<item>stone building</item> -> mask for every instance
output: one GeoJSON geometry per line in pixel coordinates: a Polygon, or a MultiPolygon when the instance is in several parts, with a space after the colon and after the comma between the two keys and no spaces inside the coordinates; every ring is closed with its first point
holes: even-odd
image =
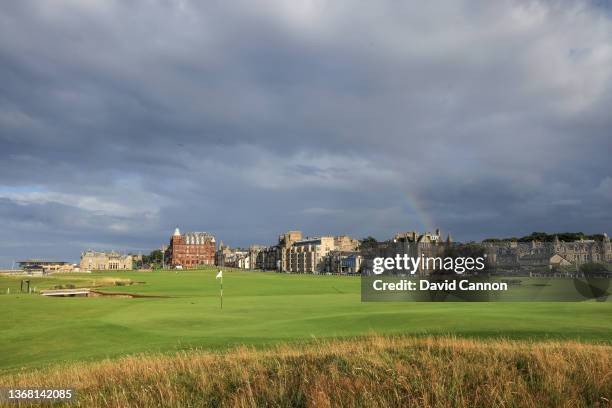
{"type": "Polygon", "coordinates": [[[280,248],[277,244],[276,246],[269,246],[264,248],[257,252],[256,256],[256,260],[254,268],[257,269],[275,271],[280,271],[281,262],[280,259],[280,248]]]}
{"type": "Polygon", "coordinates": [[[553,241],[552,250],[552,254],[558,254],[570,262],[579,264],[588,262],[603,263],[612,263],[612,250],[609,237],[606,233],[603,233],[603,241],[587,240],[579,240],[572,242],[561,242],[556,235],[553,241]]]}
{"type": "Polygon", "coordinates": [[[279,237],[280,267],[281,271],[296,273],[324,273],[326,268],[325,259],[331,251],[355,251],[360,242],[347,236],[326,236],[311,238],[302,238],[302,233],[299,231],[291,231],[279,237]]]}
{"type": "Polygon", "coordinates": [[[360,273],[363,257],[359,251],[351,251],[335,250],[329,252],[323,259],[323,269],[325,273],[344,274],[356,274],[360,273]]]}
{"type": "Polygon", "coordinates": [[[576,265],[587,263],[612,263],[612,249],[608,236],[604,233],[601,241],[583,239],[570,242],[560,241],[556,235],[552,242],[541,242],[537,241],[523,242],[511,241],[485,242],[481,243],[486,249],[489,260],[494,265],[501,268],[518,270],[523,269],[532,269],[540,267],[547,267],[551,269],[557,267],[576,265]]]}
{"type": "Polygon", "coordinates": [[[74,265],[68,262],[62,261],[38,260],[26,260],[17,262],[22,270],[29,273],[34,273],[38,272],[44,274],[59,272],[72,272],[75,270],[74,265]]]}
{"type": "Polygon", "coordinates": [[[314,273],[323,271],[322,259],[331,251],[335,249],[334,242],[334,237],[328,236],[323,237],[309,238],[293,242],[290,246],[283,249],[283,258],[285,262],[283,266],[283,271],[298,273],[314,273]]]}
{"type": "Polygon", "coordinates": [[[226,245],[221,242],[219,248],[216,252],[215,261],[216,266],[223,266],[232,268],[249,269],[251,268],[250,255],[249,251],[244,249],[238,248],[233,249],[226,245]]]}
{"type": "Polygon", "coordinates": [[[218,249],[216,250],[215,257],[215,265],[220,266],[225,266],[226,262],[229,258],[231,255],[231,248],[223,243],[223,241],[220,241],[218,249]]]}
{"type": "Polygon", "coordinates": [[[108,252],[100,252],[91,250],[87,250],[81,254],[80,263],[80,271],[105,270],[133,270],[133,256],[122,254],[114,251],[108,252]]]}
{"type": "Polygon", "coordinates": [[[206,232],[189,232],[181,235],[178,226],[170,240],[170,244],[165,255],[170,265],[174,267],[180,266],[184,268],[194,268],[205,265],[215,265],[216,249],[216,244],[214,236],[206,232]]]}
{"type": "MultiPolygon", "coordinates": [[[[313,238],[303,238],[302,231],[289,231],[279,236],[277,245],[269,246],[253,245],[246,249],[232,249],[221,243],[216,253],[216,265],[246,269],[270,270],[299,273],[320,273],[325,271],[325,257],[331,251],[355,251],[359,244],[358,240],[343,235],[334,237],[330,236],[313,238]]],[[[345,271],[350,261],[345,260],[345,271]]]]}
{"type": "Polygon", "coordinates": [[[247,269],[245,270],[251,269],[251,265],[250,261],[251,259],[249,255],[249,251],[245,249],[239,248],[238,248],[235,253],[235,267],[241,269],[247,269]]]}
{"type": "Polygon", "coordinates": [[[259,255],[266,247],[262,245],[251,245],[248,250],[248,254],[250,269],[260,269],[262,268],[257,268],[257,262],[259,255]]]}
{"type": "Polygon", "coordinates": [[[279,258],[277,263],[279,264],[278,269],[280,271],[289,271],[289,260],[287,257],[288,252],[286,251],[297,241],[302,240],[302,231],[287,231],[289,232],[280,235],[278,241],[277,245],[279,258]]]}
{"type": "Polygon", "coordinates": [[[334,251],[342,251],[346,252],[355,251],[359,245],[359,241],[348,236],[344,235],[334,237],[334,251]]]}
{"type": "MultiPolygon", "coordinates": [[[[430,257],[438,257],[443,255],[446,249],[454,244],[450,232],[445,241],[439,229],[436,229],[434,233],[430,232],[420,233],[416,231],[409,231],[396,234],[392,240],[380,242],[371,247],[362,249],[361,252],[363,259],[361,267],[362,273],[367,274],[371,274],[373,269],[373,262],[374,258],[379,257],[387,258],[406,254],[410,257],[416,258],[421,256],[430,257]]],[[[429,271],[421,264],[416,272],[417,275],[427,275],[432,272],[429,271]]],[[[391,270],[390,273],[406,273],[403,271],[395,271],[391,270]]]]}

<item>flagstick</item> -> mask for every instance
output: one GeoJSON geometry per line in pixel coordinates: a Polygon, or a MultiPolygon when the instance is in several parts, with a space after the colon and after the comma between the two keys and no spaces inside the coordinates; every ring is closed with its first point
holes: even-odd
{"type": "Polygon", "coordinates": [[[219,270],[218,274],[216,275],[216,279],[221,279],[220,284],[220,302],[221,310],[223,307],[223,277],[222,270],[219,270]]]}

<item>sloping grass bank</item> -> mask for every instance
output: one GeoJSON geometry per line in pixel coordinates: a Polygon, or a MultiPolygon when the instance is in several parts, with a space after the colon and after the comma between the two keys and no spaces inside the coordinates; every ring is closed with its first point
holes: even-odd
{"type": "Polygon", "coordinates": [[[362,406],[485,407],[570,407],[611,407],[612,391],[612,346],[558,341],[542,342],[462,339],[447,337],[385,337],[373,336],[350,341],[325,341],[302,345],[286,345],[263,351],[241,348],[226,353],[184,352],[173,356],[143,355],[96,363],[82,363],[0,377],[0,386],[64,386],[77,388],[78,399],[72,405],[86,407],[186,407],[219,406],[342,407],[362,406]]]}

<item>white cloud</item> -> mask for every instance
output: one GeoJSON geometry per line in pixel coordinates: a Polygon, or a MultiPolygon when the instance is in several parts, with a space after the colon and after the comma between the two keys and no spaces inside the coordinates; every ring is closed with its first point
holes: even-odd
{"type": "Polygon", "coordinates": [[[125,191],[116,193],[113,197],[85,196],[74,193],[46,192],[6,192],[0,191],[0,198],[5,198],[13,201],[21,205],[56,203],[95,213],[99,215],[117,217],[144,217],[157,214],[161,205],[164,201],[154,194],[147,193],[141,194],[139,200],[134,200],[132,195],[136,192],[125,191]],[[130,198],[121,203],[121,194],[125,194],[130,198]]]}

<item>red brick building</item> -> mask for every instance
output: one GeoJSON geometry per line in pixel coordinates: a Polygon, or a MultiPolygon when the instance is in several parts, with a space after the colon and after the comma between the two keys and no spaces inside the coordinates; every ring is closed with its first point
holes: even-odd
{"type": "Polygon", "coordinates": [[[203,265],[215,265],[216,244],[214,236],[205,232],[189,232],[182,235],[177,227],[172,237],[168,248],[167,257],[170,265],[175,266],[181,266],[184,268],[194,268],[203,265]]]}

